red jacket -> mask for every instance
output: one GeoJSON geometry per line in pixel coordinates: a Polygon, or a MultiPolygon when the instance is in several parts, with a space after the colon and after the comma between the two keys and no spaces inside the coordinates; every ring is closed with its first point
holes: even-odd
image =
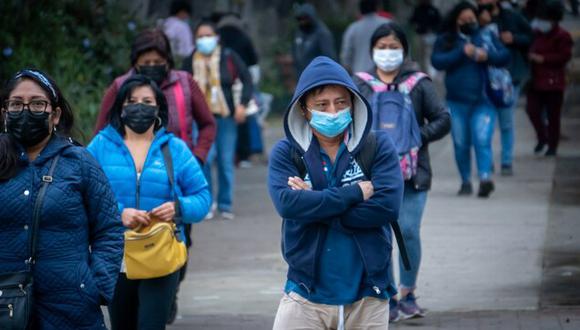
{"type": "MultiPolygon", "coordinates": [[[[206,104],[204,96],[190,74],[184,71],[178,70],[171,70],[166,80],[161,84],[161,88],[167,100],[169,113],[169,118],[167,130],[184,140],[190,149],[197,158],[203,162],[205,161],[216,134],[216,125],[214,117],[206,104]],[[182,89],[185,102],[185,110],[182,115],[177,108],[177,104],[175,94],[175,85],[179,83],[182,89]],[[192,131],[192,126],[195,121],[199,131],[197,141],[193,146],[192,131]],[[181,115],[185,120],[179,119],[181,115]]],[[[95,134],[106,126],[108,114],[114,102],[122,83],[135,72],[132,68],[130,71],[116,79],[107,90],[103,98],[95,129],[95,134]]]]}
{"type": "Polygon", "coordinates": [[[538,54],[544,56],[544,62],[540,64],[538,63],[532,63],[531,69],[532,71],[532,86],[533,90],[544,91],[563,91],[566,85],[565,76],[566,63],[571,59],[573,43],[571,36],[568,32],[559,26],[556,26],[553,30],[545,34],[537,32],[530,48],[529,52],[538,54]]]}

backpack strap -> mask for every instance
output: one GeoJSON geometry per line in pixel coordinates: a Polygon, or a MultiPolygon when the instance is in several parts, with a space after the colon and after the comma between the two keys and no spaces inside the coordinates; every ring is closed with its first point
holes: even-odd
{"type": "MultiPolygon", "coordinates": [[[[370,132],[367,136],[361,149],[355,158],[361,169],[367,178],[371,179],[371,169],[375,159],[377,144],[377,139],[375,133],[370,132]]],[[[401,257],[405,270],[409,271],[411,269],[410,262],[404,241],[404,239],[399,225],[398,220],[390,223],[394,233],[399,249],[401,257]]]]}
{"type": "Polygon", "coordinates": [[[304,178],[306,174],[306,167],[303,159],[299,152],[295,147],[291,147],[291,158],[293,163],[297,169],[299,173],[300,178],[304,178]]]}
{"type": "Polygon", "coordinates": [[[422,72],[415,72],[399,85],[399,91],[404,94],[410,94],[411,92],[421,80],[425,78],[430,79],[430,77],[426,74],[422,72]]]}
{"type": "Polygon", "coordinates": [[[180,130],[180,138],[184,141],[188,141],[187,130],[186,105],[184,91],[179,79],[177,80],[173,88],[174,98],[175,98],[179,121],[178,123],[180,130]]]}
{"type": "Polygon", "coordinates": [[[371,87],[374,92],[382,92],[387,91],[389,90],[388,85],[384,83],[375,77],[370,74],[366,72],[357,72],[355,75],[365,82],[371,87]]]}

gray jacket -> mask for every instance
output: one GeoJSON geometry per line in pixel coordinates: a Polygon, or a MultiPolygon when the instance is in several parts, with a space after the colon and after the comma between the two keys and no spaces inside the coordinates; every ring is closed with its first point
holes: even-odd
{"type": "Polygon", "coordinates": [[[390,22],[390,20],[380,16],[375,13],[371,13],[362,17],[361,19],[349,25],[344,34],[342,44],[340,55],[341,62],[345,68],[353,73],[370,70],[374,65],[370,50],[370,40],[373,33],[379,26],[390,22]]]}

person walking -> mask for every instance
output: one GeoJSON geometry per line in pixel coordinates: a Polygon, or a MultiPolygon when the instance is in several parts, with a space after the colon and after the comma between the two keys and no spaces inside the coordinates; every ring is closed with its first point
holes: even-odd
{"type": "Polygon", "coordinates": [[[478,176],[480,181],[478,197],[488,198],[494,189],[494,184],[492,178],[492,139],[496,114],[496,109],[485,93],[487,80],[485,73],[489,65],[500,67],[506,66],[510,60],[509,52],[494,35],[489,38],[495,47],[486,47],[477,20],[477,8],[467,1],[462,1],[453,8],[446,18],[442,32],[437,38],[432,56],[432,64],[436,69],[446,71],[445,81],[447,105],[450,109],[452,124],[452,134],[455,152],[455,158],[462,182],[458,195],[471,195],[473,191],[471,180],[471,148],[474,147],[477,163],[478,176]]]}
{"type": "Polygon", "coordinates": [[[244,122],[246,118],[246,107],[251,99],[253,92],[251,76],[245,64],[235,52],[228,48],[220,46],[216,25],[210,21],[203,21],[198,24],[194,32],[196,40],[196,51],[184,61],[184,70],[191,72],[194,80],[200,87],[207,103],[217,123],[217,132],[216,141],[212,146],[205,165],[204,170],[211,192],[212,188],[212,164],[216,162],[218,173],[218,185],[216,202],[207,218],[213,218],[217,209],[222,219],[234,220],[233,205],[234,173],[235,169],[234,161],[237,139],[237,124],[244,122]],[[242,90],[239,104],[233,100],[233,86],[237,79],[241,80],[242,90]]]}
{"type": "Polygon", "coordinates": [[[350,72],[356,72],[370,70],[373,66],[373,62],[369,57],[367,51],[370,45],[369,32],[374,30],[381,25],[391,21],[383,17],[378,16],[377,12],[379,3],[377,0],[359,0],[359,10],[362,16],[359,20],[350,24],[344,34],[340,54],[341,64],[350,72]]]}
{"type": "Polygon", "coordinates": [[[556,156],[560,137],[560,127],[561,113],[566,85],[566,79],[565,75],[566,65],[570,60],[572,56],[573,41],[569,32],[564,29],[559,23],[563,18],[564,10],[562,3],[556,0],[548,0],[540,5],[535,19],[531,24],[535,32],[534,39],[529,51],[528,57],[531,63],[532,73],[530,88],[527,94],[527,103],[526,110],[537,136],[537,144],[533,151],[537,154],[543,153],[547,144],[546,156],[556,156]]]}
{"type": "Polygon", "coordinates": [[[295,18],[298,25],[298,29],[295,33],[292,45],[292,53],[296,76],[300,76],[305,67],[315,58],[319,56],[326,56],[335,59],[337,58],[333,36],[327,26],[318,18],[315,7],[309,3],[297,5],[295,9],[295,18]]]}
{"type": "Polygon", "coordinates": [[[430,59],[434,43],[436,39],[436,34],[441,26],[441,15],[438,9],[433,5],[431,0],[420,0],[414,9],[412,15],[409,20],[409,23],[413,26],[416,33],[419,37],[416,41],[418,45],[418,61],[422,70],[427,73],[433,78],[437,71],[432,67],[430,59]]]}
{"type": "Polygon", "coordinates": [[[154,80],[163,92],[168,104],[168,119],[167,130],[183,140],[193,153],[200,164],[204,164],[216,134],[216,124],[203,95],[189,73],[174,69],[174,62],[169,41],[162,31],[155,29],[150,29],[142,32],[136,37],[132,45],[130,58],[132,67],[128,72],[121,76],[116,78],[106,91],[103,98],[95,129],[95,134],[105,127],[110,110],[123,82],[133,75],[138,73],[149,77],[154,80]],[[197,128],[197,137],[195,142],[193,136],[193,126],[197,128]]]}
{"type": "MultiPolygon", "coordinates": [[[[168,122],[168,106],[163,93],[152,79],[142,75],[134,75],[126,80],[121,86],[109,113],[108,124],[89,144],[88,149],[103,168],[111,184],[121,211],[123,225],[129,229],[149,225],[156,221],[173,222],[176,212],[180,214],[183,223],[193,223],[201,221],[207,213],[211,204],[211,198],[206,180],[200,167],[185,142],[168,132],[165,128],[168,122]],[[167,145],[173,166],[166,165],[162,149],[167,145]],[[171,166],[174,170],[174,187],[170,180],[168,170],[171,166]]],[[[109,308],[112,329],[164,329],[169,318],[180,275],[180,269],[165,276],[148,279],[127,279],[125,265],[119,274],[114,298],[109,308]]],[[[177,223],[180,240],[185,241],[185,232],[183,224],[177,223]]]]}
{"type": "Polygon", "coordinates": [[[192,16],[191,2],[182,0],[172,0],[170,7],[170,17],[169,17],[163,21],[162,26],[163,31],[169,40],[172,53],[177,59],[182,59],[188,56],[194,50],[193,39],[193,35],[188,21],[192,16]]]}
{"type": "MultiPolygon", "coordinates": [[[[0,294],[0,307],[4,317],[23,315],[10,292],[21,283],[20,290],[28,290],[29,284],[34,304],[30,308],[28,329],[103,329],[105,326],[100,306],[111,302],[123,252],[123,229],[114,195],[105,175],[96,161],[86,150],[74,142],[70,136],[74,121],[73,111],[57,85],[49,76],[39,70],[23,69],[11,78],[1,94],[0,149],[0,241],[0,284],[5,294],[0,294]],[[8,280],[19,274],[26,275],[25,281],[10,285],[8,280]]],[[[24,328],[24,324],[0,324],[1,329],[24,328]]]]}
{"type": "MultiPolygon", "coordinates": [[[[379,97],[373,89],[375,84],[400,86],[401,91],[406,84],[412,88],[405,95],[411,102],[414,116],[420,130],[421,146],[418,151],[416,173],[405,180],[403,199],[399,215],[399,221],[410,261],[410,270],[404,270],[402,259],[399,263],[400,297],[398,301],[394,296],[390,301],[390,321],[395,322],[403,318],[423,316],[425,311],[417,304],[415,293],[421,258],[421,247],[420,230],[423,212],[427,199],[427,193],[431,186],[432,174],[429,152],[429,144],[444,137],[450,131],[451,125],[450,115],[442,101],[437,94],[433,83],[427,75],[415,69],[416,64],[411,61],[409,55],[409,49],[407,37],[401,27],[393,23],[379,26],[371,36],[369,49],[375,65],[374,69],[367,72],[357,73],[354,80],[362,95],[370,102],[376,119],[379,112],[391,110],[374,99],[379,97]]],[[[395,279],[391,263],[391,278],[395,279]]]]}
{"type": "Polygon", "coordinates": [[[317,57],[307,66],[300,77],[293,97],[284,116],[284,128],[286,137],[276,144],[271,153],[268,175],[268,189],[274,206],[282,219],[282,252],[288,265],[287,280],[274,322],[273,330],[307,329],[388,329],[388,301],[396,292],[389,279],[388,270],[391,252],[391,223],[397,221],[403,192],[403,182],[397,153],[390,139],[384,134],[371,134],[371,108],[359,91],[345,69],[328,57],[317,57]]]}
{"type": "Polygon", "coordinates": [[[513,151],[515,138],[514,127],[514,110],[518,103],[520,92],[523,86],[527,82],[529,75],[529,69],[526,57],[530,45],[532,41],[532,31],[529,24],[523,15],[514,10],[502,7],[498,0],[478,0],[479,18],[480,24],[494,30],[504,45],[509,50],[511,57],[511,61],[508,67],[509,72],[512,78],[514,99],[515,100],[511,106],[503,107],[497,107],[497,112],[501,138],[501,175],[505,176],[509,176],[513,175],[513,151]]]}

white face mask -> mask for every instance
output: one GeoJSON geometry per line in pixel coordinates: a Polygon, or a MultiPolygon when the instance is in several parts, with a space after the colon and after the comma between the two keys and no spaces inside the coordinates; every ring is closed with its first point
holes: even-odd
{"type": "Polygon", "coordinates": [[[402,65],[404,58],[404,54],[402,49],[373,49],[373,60],[379,69],[386,72],[391,72],[397,69],[402,65]]]}
{"type": "Polygon", "coordinates": [[[552,23],[549,21],[537,18],[532,20],[531,25],[532,29],[539,31],[543,33],[546,33],[552,30],[552,23]]]}

